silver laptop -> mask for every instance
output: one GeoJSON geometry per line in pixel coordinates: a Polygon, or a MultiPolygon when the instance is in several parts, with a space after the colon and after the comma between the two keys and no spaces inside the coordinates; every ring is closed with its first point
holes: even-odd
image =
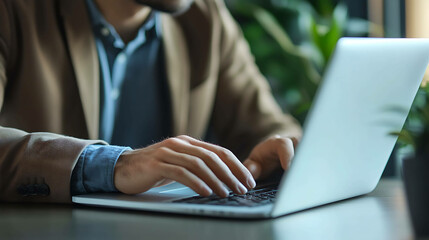
{"type": "Polygon", "coordinates": [[[177,183],[152,189],[144,193],[132,196],[116,193],[90,194],[72,197],[73,203],[107,207],[163,212],[241,218],[270,218],[292,213],[310,208],[369,193],[376,187],[397,139],[391,132],[400,131],[404,123],[429,61],[429,40],[415,39],[382,39],[360,38],[342,38],[338,43],[333,56],[304,127],[304,135],[289,169],[283,176],[277,186],[269,186],[258,188],[243,196],[233,194],[228,198],[222,199],[215,196],[201,197],[185,186],[177,183]]]}

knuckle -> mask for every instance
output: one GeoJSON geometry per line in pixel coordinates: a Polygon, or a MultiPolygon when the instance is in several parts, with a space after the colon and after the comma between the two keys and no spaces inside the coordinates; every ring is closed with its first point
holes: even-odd
{"type": "Polygon", "coordinates": [[[217,161],[219,158],[219,156],[213,152],[211,151],[205,150],[204,154],[206,158],[212,161],[217,161]]]}
{"type": "Polygon", "coordinates": [[[229,149],[224,148],[220,148],[219,153],[218,153],[220,158],[228,158],[234,155],[229,149]]]}
{"type": "Polygon", "coordinates": [[[182,135],[177,136],[177,138],[185,139],[189,138],[191,138],[187,135],[182,134],[182,135]]]}
{"type": "Polygon", "coordinates": [[[189,160],[189,161],[193,168],[200,169],[202,169],[204,166],[202,160],[198,159],[200,158],[195,157],[191,157],[189,160]]]}
{"type": "Polygon", "coordinates": [[[181,140],[175,137],[171,138],[169,138],[163,141],[164,142],[166,146],[174,146],[180,144],[181,140]]]}
{"type": "Polygon", "coordinates": [[[275,135],[271,138],[276,139],[282,138],[283,137],[278,134],[277,134],[275,135]]]}
{"type": "Polygon", "coordinates": [[[180,178],[185,176],[186,174],[186,173],[185,169],[180,167],[177,167],[173,169],[173,173],[176,177],[180,178]]]}
{"type": "Polygon", "coordinates": [[[183,141],[188,141],[186,142],[190,141],[195,140],[193,141],[197,140],[188,135],[180,135],[178,136],[177,137],[177,138],[183,141]]]}
{"type": "Polygon", "coordinates": [[[288,138],[284,138],[280,137],[279,138],[275,138],[274,140],[277,144],[285,146],[290,145],[288,144],[292,143],[292,140],[288,138]]]}
{"type": "Polygon", "coordinates": [[[163,154],[165,154],[169,152],[169,149],[166,147],[161,147],[158,149],[158,153],[163,154]]]}

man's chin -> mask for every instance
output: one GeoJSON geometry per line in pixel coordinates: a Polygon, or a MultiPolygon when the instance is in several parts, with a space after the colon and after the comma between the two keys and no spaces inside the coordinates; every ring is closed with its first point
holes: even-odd
{"type": "Polygon", "coordinates": [[[135,2],[151,7],[153,9],[164,12],[176,15],[184,12],[188,10],[191,5],[194,1],[195,0],[135,0],[135,2]]]}

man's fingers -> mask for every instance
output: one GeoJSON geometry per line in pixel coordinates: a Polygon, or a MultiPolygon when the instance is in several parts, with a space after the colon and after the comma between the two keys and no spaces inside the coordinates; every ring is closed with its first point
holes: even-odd
{"type": "Polygon", "coordinates": [[[201,159],[219,179],[223,182],[233,191],[239,194],[244,194],[247,192],[247,188],[238,180],[227,166],[216,154],[208,150],[197,146],[190,145],[177,149],[173,150],[195,156],[201,159]]]}
{"type": "Polygon", "coordinates": [[[284,170],[288,169],[292,159],[294,155],[294,140],[290,138],[286,138],[278,136],[270,138],[259,144],[253,149],[249,157],[245,160],[243,164],[247,167],[252,174],[255,179],[265,178],[272,172],[281,165],[284,170]]]}
{"type": "Polygon", "coordinates": [[[173,138],[166,141],[167,147],[175,151],[200,158],[220,180],[224,183],[233,191],[239,194],[243,194],[247,192],[247,188],[238,180],[225,163],[221,160],[217,154],[205,148],[193,145],[186,141],[178,138],[173,138]]]}
{"type": "Polygon", "coordinates": [[[248,159],[243,162],[244,165],[249,171],[252,175],[254,179],[258,179],[259,178],[261,174],[262,168],[259,162],[251,160],[252,159],[248,159]]]}
{"type": "Polygon", "coordinates": [[[294,155],[294,143],[292,139],[288,138],[279,138],[277,139],[276,140],[276,145],[275,143],[277,153],[280,160],[281,165],[284,170],[287,170],[289,167],[292,159],[294,155]]]}
{"type": "Polygon", "coordinates": [[[173,180],[183,184],[189,187],[197,193],[203,196],[210,196],[212,193],[211,189],[200,179],[192,173],[186,169],[182,167],[165,163],[160,163],[160,168],[162,172],[163,173],[161,175],[165,178],[173,180]]]}
{"type": "Polygon", "coordinates": [[[185,136],[174,138],[170,138],[142,149],[124,152],[115,166],[115,173],[114,177],[115,185],[120,191],[131,194],[144,191],[152,187],[162,184],[167,180],[173,180],[188,186],[200,195],[207,196],[214,192],[220,196],[226,197],[228,192],[224,185],[225,184],[236,193],[243,194],[247,192],[245,185],[249,188],[253,188],[255,184],[254,178],[263,178],[268,175],[281,164],[286,170],[294,153],[294,144],[292,139],[276,137],[270,138],[255,147],[247,160],[243,164],[228,150],[216,145],[207,143],[185,136]]]}
{"type": "Polygon", "coordinates": [[[162,148],[165,153],[165,158],[163,158],[163,161],[170,164],[175,165],[186,168],[189,171],[195,175],[207,184],[218,196],[225,197],[229,196],[229,191],[225,188],[223,184],[210,169],[205,163],[205,162],[197,157],[177,152],[167,148],[162,148]]]}
{"type": "Polygon", "coordinates": [[[247,186],[248,189],[254,188],[256,184],[251,173],[248,170],[238,159],[232,152],[224,148],[217,145],[197,140],[188,136],[185,135],[177,137],[184,140],[193,145],[204,148],[213,152],[223,161],[232,172],[237,179],[242,183],[247,186]]]}

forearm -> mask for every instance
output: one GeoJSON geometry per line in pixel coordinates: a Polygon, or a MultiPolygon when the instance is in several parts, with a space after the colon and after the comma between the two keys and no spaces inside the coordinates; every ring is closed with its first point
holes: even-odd
{"type": "Polygon", "coordinates": [[[11,202],[25,202],[29,201],[38,202],[70,202],[71,198],[70,193],[70,179],[72,171],[82,151],[90,144],[105,144],[104,142],[98,141],[85,140],[49,133],[29,133],[16,129],[0,127],[0,200],[11,202]],[[38,192],[39,186],[46,186],[47,191],[42,189],[38,192]]]}

